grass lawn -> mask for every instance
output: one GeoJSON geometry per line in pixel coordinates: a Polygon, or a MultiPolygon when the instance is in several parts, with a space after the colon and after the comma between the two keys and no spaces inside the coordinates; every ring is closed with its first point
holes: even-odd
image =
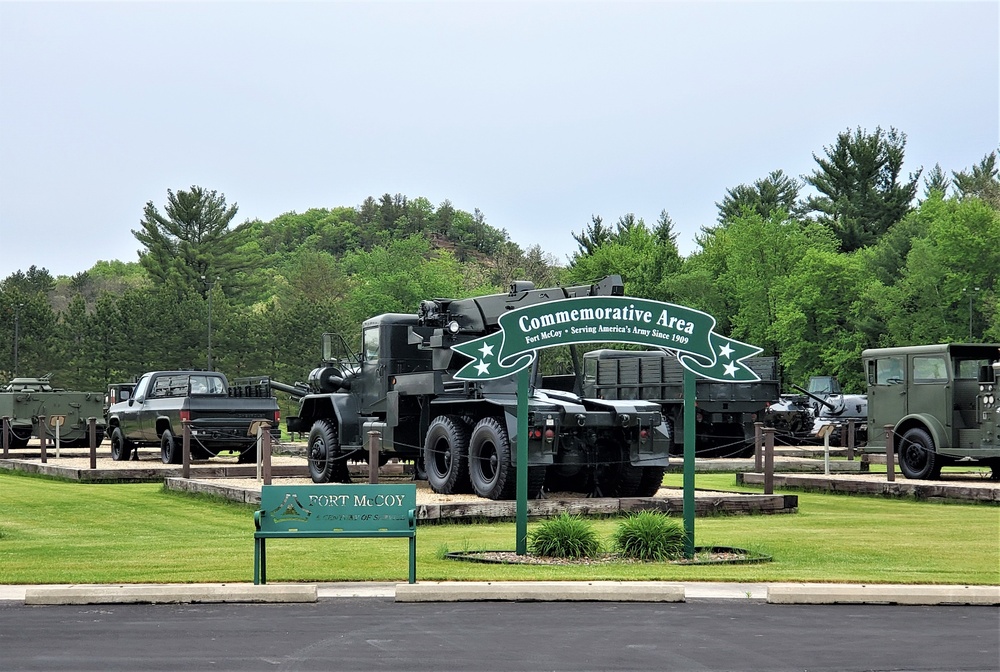
{"type": "MultiPolygon", "coordinates": [[[[974,504],[945,504],[867,497],[796,492],[800,501],[798,514],[731,516],[696,519],[695,544],[748,548],[774,557],[771,563],[739,565],[683,566],[663,563],[539,566],[481,564],[442,559],[446,551],[514,549],[515,523],[420,525],[417,537],[417,580],[583,580],[786,581],[1000,584],[1000,507],[974,504]]],[[[163,490],[160,484],[85,484],[32,477],[0,471],[0,500],[5,514],[0,521],[0,583],[248,582],[253,578],[252,506],[163,490]]],[[[268,545],[269,581],[406,581],[408,544],[402,539],[329,540],[269,540],[268,545]]],[[[754,492],[754,488],[737,488],[734,474],[698,474],[697,488],[754,492]]],[[[594,519],[601,539],[609,540],[619,519],[594,519]]],[[[666,483],[679,488],[682,475],[669,474],[666,483]]]]}

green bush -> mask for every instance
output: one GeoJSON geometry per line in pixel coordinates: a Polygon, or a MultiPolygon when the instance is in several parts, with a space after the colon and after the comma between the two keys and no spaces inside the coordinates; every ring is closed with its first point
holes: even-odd
{"type": "Polygon", "coordinates": [[[576,516],[564,513],[559,516],[548,520],[542,523],[528,535],[528,549],[531,554],[542,556],[574,559],[595,556],[601,552],[601,543],[593,524],[576,516]]]}
{"type": "Polygon", "coordinates": [[[686,537],[683,527],[679,522],[659,512],[642,511],[627,518],[620,523],[613,535],[614,550],[624,557],[646,561],[659,561],[678,558],[683,555],[686,537]]]}

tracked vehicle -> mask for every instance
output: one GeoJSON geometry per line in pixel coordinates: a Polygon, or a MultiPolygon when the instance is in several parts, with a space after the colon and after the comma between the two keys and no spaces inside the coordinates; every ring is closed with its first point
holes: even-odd
{"type": "Polygon", "coordinates": [[[24,448],[32,437],[40,436],[38,421],[40,416],[46,416],[45,432],[48,438],[55,438],[55,429],[50,423],[53,416],[65,418],[59,428],[60,445],[68,447],[89,447],[89,431],[88,418],[96,418],[96,441],[98,445],[103,441],[105,430],[102,393],[71,391],[51,386],[49,375],[40,378],[24,377],[14,378],[0,389],[0,417],[10,417],[10,429],[9,446],[13,448],[24,448]]]}

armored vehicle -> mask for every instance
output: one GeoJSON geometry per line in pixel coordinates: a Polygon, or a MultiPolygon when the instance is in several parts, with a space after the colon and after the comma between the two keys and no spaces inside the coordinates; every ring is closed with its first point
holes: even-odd
{"type": "Polygon", "coordinates": [[[869,435],[867,451],[885,450],[885,424],[893,427],[894,442],[901,471],[908,479],[937,479],[940,475],[942,466],[957,463],[990,465],[994,479],[1000,477],[1000,408],[997,382],[1000,371],[1000,344],[939,344],[864,350],[862,354],[868,385],[868,415],[869,435]]]}
{"type": "Polygon", "coordinates": [[[461,299],[424,300],[416,314],[383,314],[363,322],[360,354],[349,353],[343,338],[325,334],[323,364],[310,374],[308,394],[298,386],[272,385],[300,398],[299,415],[286,419],[289,432],[308,432],[309,469],[314,482],[349,479],[345,462],[353,453],[366,451],[370,431],[381,434],[381,459],[390,456],[413,460],[434,491],[445,494],[472,492],[491,500],[513,498],[516,490],[516,467],[527,466],[530,497],[538,497],[543,490],[572,490],[616,497],[653,495],[660,486],[668,459],[669,433],[658,404],[641,400],[612,400],[581,397],[562,383],[550,388],[535,364],[531,376],[533,387],[528,403],[527,437],[517,436],[517,375],[493,380],[471,381],[456,380],[453,375],[468,361],[450,348],[498,331],[500,315],[519,308],[571,297],[624,294],[621,277],[611,276],[593,285],[536,289],[531,282],[515,282],[508,293],[461,299]],[[520,440],[527,441],[528,465],[516,465],[516,444],[520,440]]]}
{"type": "Polygon", "coordinates": [[[98,445],[104,440],[105,426],[101,393],[71,391],[51,386],[49,375],[39,378],[19,377],[13,379],[0,389],[0,417],[10,417],[10,431],[9,446],[14,448],[25,447],[32,436],[40,436],[38,421],[39,416],[46,416],[46,437],[54,439],[56,431],[52,420],[53,416],[65,418],[58,428],[60,444],[67,447],[89,447],[89,431],[88,418],[96,418],[96,441],[98,445]]]}
{"type": "Polygon", "coordinates": [[[846,445],[845,429],[848,420],[854,420],[856,446],[867,439],[867,396],[843,393],[838,380],[834,375],[811,376],[807,388],[791,385],[799,394],[782,395],[778,402],[769,406],[764,417],[765,424],[776,428],[776,437],[781,443],[791,445],[811,444],[819,441],[817,434],[823,426],[832,425],[831,443],[835,445],[846,445]]]}

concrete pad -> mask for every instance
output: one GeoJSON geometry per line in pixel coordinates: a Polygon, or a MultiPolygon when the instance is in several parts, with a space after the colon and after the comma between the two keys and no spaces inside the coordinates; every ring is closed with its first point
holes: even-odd
{"type": "Polygon", "coordinates": [[[96,585],[41,586],[25,588],[25,605],[137,604],[194,603],[244,602],[248,603],[317,602],[317,588],[315,584],[268,584],[264,585],[242,584],[136,584],[96,585]]]}
{"type": "Polygon", "coordinates": [[[774,604],[895,604],[920,605],[1000,605],[1000,586],[930,585],[829,584],[787,583],[783,584],[769,584],[767,592],[767,602],[774,604]]]}
{"type": "Polygon", "coordinates": [[[682,584],[658,582],[574,581],[538,581],[534,582],[419,582],[415,584],[396,584],[395,602],[515,601],[603,601],[626,602],[684,602],[684,588],[682,584]]]}

